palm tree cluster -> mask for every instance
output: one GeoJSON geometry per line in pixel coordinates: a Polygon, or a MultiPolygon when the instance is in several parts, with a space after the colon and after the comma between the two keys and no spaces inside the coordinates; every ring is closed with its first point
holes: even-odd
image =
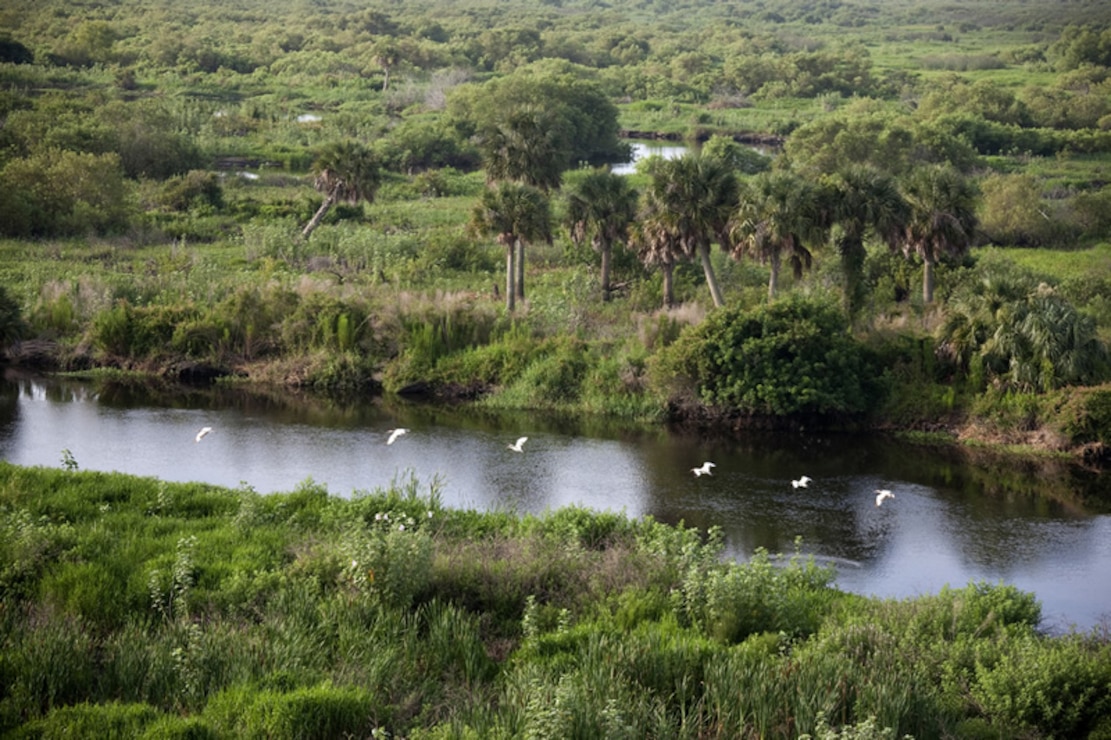
{"type": "MultiPolygon", "coordinates": [[[[748,255],[769,266],[768,300],[775,299],[781,267],[785,261],[798,278],[811,267],[813,252],[832,241],[841,262],[847,310],[854,312],[861,300],[865,242],[869,238],[923,261],[922,301],[934,302],[935,265],[946,256],[960,256],[971,246],[976,228],[976,190],[971,182],[951,166],[930,166],[915,171],[901,185],[890,175],[860,165],[816,180],[787,169],[773,169],[746,176],[724,157],[705,151],[672,159],[652,158],[643,165],[650,182],[640,194],[624,178],[602,167],[581,178],[566,193],[566,224],[576,245],[588,241],[601,256],[601,291],[603,300],[610,299],[612,252],[621,245],[632,247],[644,265],[662,270],[664,306],[674,304],[673,269],[681,261],[699,262],[715,308],[725,303],[712,263],[711,248],[715,244],[738,260],[748,255]]],[[[560,187],[565,145],[550,138],[543,110],[526,105],[511,112],[488,138],[485,155],[489,185],[474,208],[469,226],[474,234],[492,236],[507,252],[506,306],[511,312],[524,296],[525,244],[552,237],[551,191],[560,187]]],[[[322,149],[313,166],[315,185],[325,199],[302,232],[306,239],[337,202],[372,201],[381,181],[381,168],[372,151],[356,141],[333,143],[322,149]]]]}
{"type": "Polygon", "coordinates": [[[775,299],[781,266],[786,262],[798,278],[811,267],[813,252],[832,241],[840,258],[845,284],[845,300],[850,312],[860,304],[866,239],[872,238],[892,249],[920,258],[924,262],[923,301],[930,304],[934,298],[934,265],[945,256],[960,256],[971,246],[977,223],[975,212],[976,192],[971,182],[951,167],[929,167],[917,171],[901,188],[892,176],[873,169],[857,167],[816,180],[787,169],[770,170],[743,178],[723,160],[712,155],[691,153],[677,159],[652,161],[645,168],[651,180],[627,237],[646,266],[659,266],[664,272],[664,305],[672,305],[670,272],[679,260],[699,260],[715,307],[724,302],[709,259],[713,242],[739,260],[746,254],[769,266],[768,299],[775,299]]]}
{"type": "Polygon", "coordinates": [[[948,302],[945,317],[937,331],[939,357],[951,367],[954,373],[966,375],[977,389],[990,384],[996,388],[1026,392],[1043,392],[1069,385],[1089,384],[1106,375],[1109,360],[1106,348],[1099,339],[1094,320],[1080,312],[1051,287],[1026,274],[1017,274],[989,262],[978,267],[976,277],[959,286],[948,302]]]}

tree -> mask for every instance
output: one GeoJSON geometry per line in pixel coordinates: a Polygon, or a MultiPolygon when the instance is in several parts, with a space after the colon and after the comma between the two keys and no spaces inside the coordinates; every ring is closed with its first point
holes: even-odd
{"type": "Polygon", "coordinates": [[[1052,288],[1029,273],[1017,270],[1009,262],[984,260],[976,266],[973,279],[959,286],[945,308],[943,320],[937,331],[937,355],[951,364],[955,372],[968,373],[978,387],[988,380],[998,387],[1028,392],[1043,392],[1067,385],[1097,383],[1106,378],[1108,355],[1106,347],[1099,339],[1094,321],[1080,312],[1052,288]]]}
{"type": "Polygon", "coordinates": [[[832,221],[841,229],[835,241],[845,281],[845,304],[851,317],[862,299],[862,273],[866,252],[864,242],[869,233],[892,249],[898,248],[909,218],[909,207],[893,178],[872,168],[852,167],[837,173],[829,183],[832,221]]]}
{"type": "Polygon", "coordinates": [[[733,169],[743,174],[751,175],[770,170],[772,159],[752,147],[738,142],[730,137],[714,134],[701,147],[702,156],[715,157],[722,160],[733,169]]]}
{"type": "Polygon", "coordinates": [[[769,264],[770,272],[768,287],[769,302],[775,298],[781,261],[785,258],[789,260],[797,277],[810,267],[812,256],[805,242],[817,242],[824,239],[829,216],[824,211],[825,202],[818,187],[802,177],[789,171],[777,171],[758,175],[748,182],[741,193],[730,231],[735,244],[734,255],[738,258],[746,252],[769,264]]]}
{"type": "Polygon", "coordinates": [[[354,204],[362,200],[372,202],[381,181],[381,171],[378,161],[370,149],[355,141],[332,142],[323,148],[313,163],[314,187],[324,195],[324,201],[301,233],[307,239],[330,209],[338,202],[354,204]]]}
{"type": "Polygon", "coordinates": [[[937,261],[943,257],[964,255],[971,245],[977,225],[976,208],[977,191],[973,183],[950,166],[937,166],[916,170],[906,182],[905,194],[910,207],[909,219],[904,230],[903,250],[909,257],[912,253],[923,259],[923,301],[927,304],[933,303],[935,283],[934,271],[937,261]]]}
{"type": "Polygon", "coordinates": [[[610,283],[613,245],[625,242],[628,237],[628,229],[635,217],[638,193],[629,184],[627,178],[604,170],[596,170],[578,182],[568,195],[567,219],[573,241],[578,245],[589,237],[593,247],[601,256],[601,287],[604,302],[610,299],[610,283]]]}
{"type": "Polygon", "coordinates": [[[661,269],[663,280],[663,306],[670,309],[675,303],[673,277],[675,265],[679,259],[686,258],[676,234],[670,230],[654,204],[648,203],[640,212],[630,229],[630,242],[634,248],[640,261],[647,267],[657,266],[661,269]]]}
{"type": "Polygon", "coordinates": [[[515,299],[519,294],[518,279],[523,273],[524,243],[531,241],[550,238],[551,230],[550,201],[544,193],[535,187],[518,183],[500,182],[494,187],[486,189],[473,209],[469,226],[471,230],[479,234],[494,236],[497,243],[506,249],[506,305],[508,312],[515,309],[515,299]]]}
{"type": "Polygon", "coordinates": [[[114,153],[92,154],[49,148],[7,162],[0,170],[0,192],[6,194],[0,200],[0,234],[16,237],[34,237],[68,235],[105,234],[122,231],[128,224],[131,212],[129,187],[122,170],[119,156],[114,153]]]}
{"type": "Polygon", "coordinates": [[[480,136],[479,145],[488,181],[509,180],[528,184],[546,191],[558,189],[563,172],[567,165],[570,142],[566,139],[567,131],[560,126],[555,116],[542,106],[527,104],[509,112],[495,125],[480,136]]]}
{"type": "Polygon", "coordinates": [[[448,99],[448,110],[451,120],[465,138],[474,136],[481,142],[496,141],[500,132],[525,131],[529,120],[540,127],[551,148],[555,166],[560,172],[583,163],[593,166],[629,161],[629,146],[619,139],[618,111],[616,106],[591,77],[595,73],[587,68],[557,60],[548,60],[517,69],[514,73],[479,84],[467,84],[456,87],[448,99]]]}
{"type": "Polygon", "coordinates": [[[723,245],[727,242],[726,233],[731,215],[737,201],[739,185],[734,172],[720,159],[689,153],[677,159],[652,161],[644,166],[651,179],[646,194],[649,210],[667,233],[678,240],[681,253],[699,258],[715,308],[724,304],[710,258],[710,246],[714,240],[723,245]]]}

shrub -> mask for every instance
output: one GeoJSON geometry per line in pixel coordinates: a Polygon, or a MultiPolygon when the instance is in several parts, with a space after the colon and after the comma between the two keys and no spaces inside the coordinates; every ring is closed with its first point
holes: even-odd
{"type": "Polygon", "coordinates": [[[189,322],[197,317],[197,309],[191,306],[134,306],[126,300],[120,300],[113,308],[99,313],[94,317],[90,338],[96,348],[110,355],[139,359],[158,356],[172,346],[179,325],[189,322]]]}
{"type": "Polygon", "coordinates": [[[4,287],[0,285],[0,350],[21,337],[26,329],[25,323],[22,317],[19,304],[11,298],[4,287]]]}
{"type": "Polygon", "coordinates": [[[86,703],[55,709],[44,718],[28,724],[23,730],[22,736],[44,740],[80,737],[94,737],[106,740],[126,740],[140,736],[146,727],[155,721],[159,715],[155,708],[142,704],[127,704],[114,702],[106,704],[90,704],[86,703]]]}
{"type": "Polygon", "coordinates": [[[858,413],[872,409],[882,397],[882,387],[875,380],[881,374],[872,362],[866,349],[847,333],[847,320],[838,308],[827,302],[806,298],[795,297],[749,311],[733,308],[715,312],[702,324],[685,331],[679,339],[659,354],[654,375],[665,386],[675,375],[690,385],[704,404],[748,413],[772,415],[858,413]]]}
{"type": "Polygon", "coordinates": [[[372,693],[353,687],[337,687],[326,683],[318,686],[284,692],[243,687],[230,690],[213,698],[205,714],[224,735],[246,739],[283,738],[332,738],[348,736],[368,737],[375,728],[374,716],[381,713],[372,693]]]}
{"type": "Polygon", "coordinates": [[[98,234],[118,232],[127,225],[129,218],[128,192],[118,156],[114,154],[88,154],[56,149],[48,149],[8,162],[0,171],[0,190],[6,194],[0,202],[0,229],[4,235],[16,237],[98,234]]]}
{"type": "Polygon", "coordinates": [[[1111,444],[1111,387],[1101,386],[1096,388],[1084,389],[1075,389],[1071,394],[1062,411],[1064,431],[1073,444],[1081,445],[1093,443],[1111,444]]]}
{"type": "Polygon", "coordinates": [[[832,591],[828,588],[834,577],[834,569],[817,567],[811,559],[804,562],[796,556],[784,567],[777,567],[764,549],[757,549],[752,559],[743,565],[730,564],[698,565],[687,570],[681,586],[680,610],[684,618],[710,636],[726,643],[737,643],[751,635],[763,632],[784,633],[792,637],[809,635],[817,630],[832,599],[832,591]]]}
{"type": "Polygon", "coordinates": [[[176,211],[185,211],[195,208],[219,209],[224,205],[223,192],[216,174],[198,170],[193,170],[184,175],[173,177],[162,186],[158,201],[163,207],[176,211]]]}
{"type": "Polygon", "coordinates": [[[1087,737],[1111,711],[1111,646],[1074,635],[1047,643],[1043,637],[1030,635],[1009,645],[994,665],[980,665],[970,693],[997,727],[1019,734],[1036,729],[1039,735],[1050,737],[1087,737]]]}

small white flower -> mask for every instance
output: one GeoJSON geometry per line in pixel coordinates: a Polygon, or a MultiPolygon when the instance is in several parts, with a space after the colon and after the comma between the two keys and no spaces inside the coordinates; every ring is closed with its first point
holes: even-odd
{"type": "Polygon", "coordinates": [[[383,517],[383,513],[379,512],[375,514],[375,521],[381,521],[383,517]]]}
{"type": "Polygon", "coordinates": [[[406,525],[402,524],[398,526],[398,531],[405,531],[405,526],[406,525]]]}
{"type": "Polygon", "coordinates": [[[427,511],[427,516],[428,518],[432,518],[433,516],[433,512],[434,511],[431,510],[427,511]]]}

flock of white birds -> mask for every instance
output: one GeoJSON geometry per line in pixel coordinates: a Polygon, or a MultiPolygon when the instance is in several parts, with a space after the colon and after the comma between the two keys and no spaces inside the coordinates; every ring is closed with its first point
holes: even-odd
{"type": "MultiPolygon", "coordinates": [[[[712,468],[717,467],[714,462],[706,461],[700,466],[689,469],[697,477],[704,475],[712,475],[712,468]]],[[[891,490],[885,489],[875,489],[875,505],[878,507],[882,505],[885,500],[895,498],[894,494],[891,490]]],[[[797,479],[791,480],[791,484],[794,489],[807,488],[813,479],[808,476],[804,475],[797,479]]]]}
{"type": "MultiPolygon", "coordinates": [[[[392,445],[402,436],[408,433],[409,429],[400,427],[387,430],[386,446],[392,445]]],[[[705,461],[701,466],[690,468],[691,472],[697,477],[708,475],[712,476],[712,469],[717,465],[710,461],[705,461]]],[[[895,498],[894,493],[887,489],[875,489],[875,504],[878,508],[885,500],[895,498]]],[[[523,446],[528,441],[528,436],[521,436],[514,443],[506,445],[508,449],[519,453],[523,452],[523,446]]],[[[790,480],[793,488],[807,488],[813,479],[808,476],[804,475],[797,479],[790,480]]],[[[199,443],[204,437],[213,431],[212,427],[206,426],[198,431],[195,437],[195,442],[199,443]]]]}

